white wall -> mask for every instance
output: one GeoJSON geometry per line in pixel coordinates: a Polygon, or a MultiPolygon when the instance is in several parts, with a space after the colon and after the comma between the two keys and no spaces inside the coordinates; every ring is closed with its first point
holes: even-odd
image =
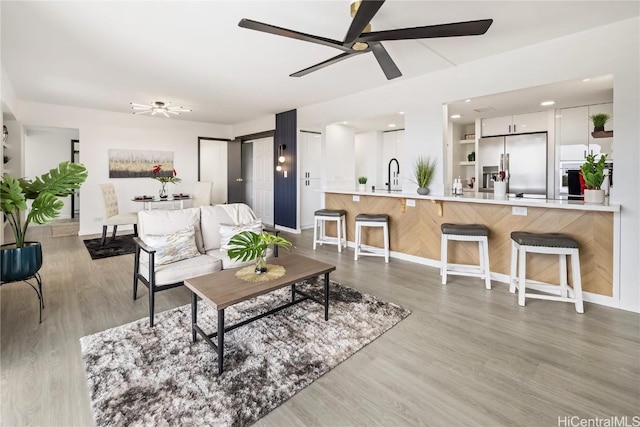
{"type": "MultiPolygon", "coordinates": [[[[36,128],[26,128],[24,134],[24,176],[32,180],[41,175],[47,172],[62,162],[71,160],[71,139],[79,139],[79,133],[77,129],[44,128],[40,127],[36,128]]],[[[60,218],[71,218],[71,197],[66,197],[61,199],[64,203],[64,207],[60,212],[60,218]]]]}
{"type": "Polygon", "coordinates": [[[364,176],[368,177],[367,186],[367,191],[373,186],[379,187],[383,180],[379,166],[382,162],[381,158],[383,138],[383,133],[378,131],[376,132],[366,132],[355,134],[355,179],[357,183],[357,177],[364,176]]]}
{"type": "Polygon", "coordinates": [[[232,138],[232,130],[230,126],[144,116],[30,102],[20,102],[16,118],[24,127],[37,126],[62,127],[79,129],[80,149],[80,161],[88,168],[88,177],[81,190],[82,194],[80,205],[80,235],[100,233],[101,227],[103,204],[99,183],[110,182],[114,184],[118,197],[120,211],[136,211],[141,209],[141,204],[131,201],[135,195],[156,194],[159,190],[159,183],[151,178],[108,179],[108,149],[120,149],[174,151],[174,166],[182,182],[175,185],[170,184],[169,192],[191,193],[197,179],[197,142],[199,137],[232,138]]]}
{"type": "Polygon", "coordinates": [[[211,204],[227,203],[227,168],[227,142],[214,140],[200,140],[200,181],[208,181],[213,183],[211,194],[211,204]]]}
{"type": "Polygon", "coordinates": [[[355,189],[357,182],[355,178],[355,133],[354,128],[346,125],[338,124],[333,124],[326,127],[322,150],[322,163],[324,166],[322,177],[322,182],[323,186],[331,188],[348,188],[355,189]]]}
{"type": "MultiPolygon", "coordinates": [[[[628,310],[640,311],[640,247],[640,188],[637,184],[637,169],[640,162],[640,98],[640,18],[634,18],[513,51],[467,63],[411,79],[399,80],[374,89],[297,109],[299,126],[375,117],[390,111],[405,111],[405,155],[400,164],[411,164],[416,155],[425,154],[444,159],[442,143],[446,130],[441,106],[448,102],[574,79],[610,74],[614,75],[614,115],[616,122],[614,141],[616,157],[615,172],[619,178],[612,192],[612,202],[621,204],[620,287],[619,306],[628,310]]],[[[444,189],[442,162],[432,190],[435,194],[444,189]]],[[[416,185],[405,180],[405,190],[412,190],[416,185]]]]}

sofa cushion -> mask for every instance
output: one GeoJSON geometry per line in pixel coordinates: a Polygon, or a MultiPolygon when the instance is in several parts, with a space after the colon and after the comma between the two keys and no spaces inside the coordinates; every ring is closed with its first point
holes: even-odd
{"type": "Polygon", "coordinates": [[[204,251],[206,252],[215,249],[220,249],[221,245],[220,234],[220,224],[244,224],[249,223],[257,219],[254,213],[249,206],[241,203],[231,204],[200,207],[200,219],[202,232],[204,251]]]}
{"type": "MultiPolygon", "coordinates": [[[[222,261],[217,258],[205,255],[199,255],[195,257],[164,265],[155,265],[155,277],[156,285],[163,285],[182,282],[187,279],[212,273],[222,269],[222,261]]],[[[142,276],[149,280],[148,274],[149,268],[149,264],[141,261],[140,270],[142,276]]]]}
{"type": "Polygon", "coordinates": [[[190,226],[182,230],[173,233],[163,234],[146,234],[143,239],[146,244],[156,249],[155,256],[155,265],[164,265],[200,255],[195,243],[194,230],[194,226],[190,226]]]}
{"type": "Polygon", "coordinates": [[[246,224],[240,224],[236,225],[232,224],[220,224],[219,231],[220,229],[220,241],[221,245],[220,248],[224,250],[228,250],[230,248],[228,244],[232,237],[239,233],[243,231],[250,231],[257,234],[261,233],[263,229],[263,225],[261,219],[258,219],[254,221],[246,224]]]}
{"type": "Polygon", "coordinates": [[[159,235],[168,234],[183,230],[190,226],[194,226],[194,233],[197,249],[204,254],[204,249],[200,224],[200,208],[187,208],[189,209],[169,210],[144,210],[138,212],[138,232],[140,237],[144,242],[146,234],[159,235]]]}

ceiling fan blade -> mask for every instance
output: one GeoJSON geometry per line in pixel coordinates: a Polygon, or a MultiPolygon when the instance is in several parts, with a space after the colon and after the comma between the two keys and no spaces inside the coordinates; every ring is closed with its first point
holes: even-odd
{"type": "Polygon", "coordinates": [[[366,26],[367,26],[383,4],[384,4],[385,0],[363,0],[360,4],[344,39],[344,45],[351,45],[362,33],[366,26]]]}
{"type": "Polygon", "coordinates": [[[372,42],[368,44],[371,48],[375,57],[382,69],[384,73],[388,80],[390,80],[402,76],[402,74],[397,66],[381,43],[377,42],[372,42]]]}
{"type": "Polygon", "coordinates": [[[241,19],[238,24],[240,27],[267,33],[309,42],[335,48],[347,52],[351,52],[350,47],[346,47],[339,41],[303,33],[292,30],[279,27],[247,19],[241,19]]]}
{"type": "Polygon", "coordinates": [[[151,110],[148,110],[144,111],[138,111],[131,113],[135,115],[140,114],[144,114],[151,113],[151,110]]]}
{"type": "Polygon", "coordinates": [[[366,51],[362,51],[360,52],[346,52],[341,54],[322,62],[307,68],[294,73],[289,76],[291,77],[300,77],[323,68],[330,65],[334,64],[350,57],[358,55],[366,51]]]}
{"type": "Polygon", "coordinates": [[[365,33],[355,40],[361,42],[383,41],[448,37],[479,35],[484,34],[489,28],[494,20],[490,19],[481,20],[426,26],[365,33]]]}

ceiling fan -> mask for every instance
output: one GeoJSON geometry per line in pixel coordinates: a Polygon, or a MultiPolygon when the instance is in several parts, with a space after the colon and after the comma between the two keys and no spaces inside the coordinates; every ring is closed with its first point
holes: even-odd
{"type": "Polygon", "coordinates": [[[344,39],[340,41],[308,34],[247,19],[243,19],[237,24],[241,27],[331,47],[341,50],[341,54],[320,63],[291,74],[292,77],[300,77],[351,57],[368,52],[372,52],[389,81],[402,75],[402,74],[382,44],[383,41],[417,39],[481,35],[485,33],[494,21],[489,19],[416,27],[372,32],[370,22],[386,0],[364,0],[351,3],[351,15],[353,19],[344,39]]]}

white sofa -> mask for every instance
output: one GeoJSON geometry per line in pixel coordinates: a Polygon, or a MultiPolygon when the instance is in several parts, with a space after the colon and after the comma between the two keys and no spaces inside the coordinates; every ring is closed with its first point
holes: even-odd
{"type": "Polygon", "coordinates": [[[149,290],[149,307],[150,325],[154,326],[154,293],[160,291],[183,285],[184,280],[226,269],[243,266],[253,262],[242,263],[237,261],[232,261],[221,247],[223,238],[227,239],[241,230],[247,229],[258,232],[264,228],[250,207],[244,204],[228,204],[176,210],[161,210],[139,211],[138,216],[138,237],[134,238],[136,245],[133,280],[133,300],[137,298],[138,281],[142,282],[149,290]]]}

